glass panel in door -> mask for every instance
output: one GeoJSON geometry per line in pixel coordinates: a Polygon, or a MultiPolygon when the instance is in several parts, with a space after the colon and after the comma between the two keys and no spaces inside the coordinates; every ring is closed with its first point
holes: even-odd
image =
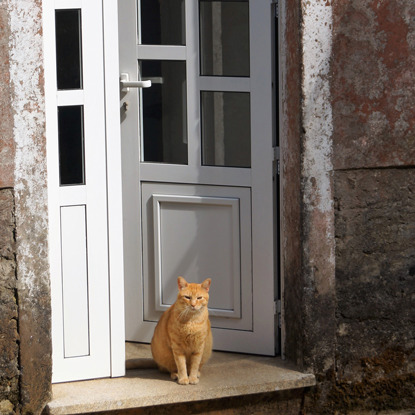
{"type": "Polygon", "coordinates": [[[139,32],[140,43],[147,45],[185,45],[185,13],[184,0],[139,0],[140,5],[139,9],[141,30],[139,32]]]}
{"type": "Polygon", "coordinates": [[[186,65],[184,61],[142,60],[141,65],[141,79],[149,79],[153,82],[151,88],[142,89],[142,125],[141,130],[144,154],[143,161],[176,164],[187,164],[187,130],[186,65]]]}
{"type": "Polygon", "coordinates": [[[251,145],[250,122],[250,98],[249,93],[239,92],[217,92],[201,91],[201,114],[202,136],[202,164],[206,166],[247,167],[251,167],[251,145]]]}
{"type": "Polygon", "coordinates": [[[229,76],[248,77],[250,73],[249,28],[249,4],[247,0],[242,0],[238,1],[232,0],[200,0],[199,5],[200,27],[200,57],[201,75],[214,76],[229,76]]]}
{"type": "Polygon", "coordinates": [[[58,90],[79,89],[83,88],[82,69],[82,45],[81,22],[81,9],[64,9],[55,11],[56,50],[56,60],[57,84],[58,90]]]}
{"type": "Polygon", "coordinates": [[[85,184],[85,176],[84,119],[84,110],[82,105],[76,105],[74,106],[64,106],[58,107],[58,132],[59,154],[59,169],[60,185],[78,185],[85,184]]]}
{"type": "Polygon", "coordinates": [[[211,90],[201,90],[200,94],[201,106],[201,122],[202,166],[236,167],[245,168],[251,167],[251,117],[249,85],[233,82],[250,76],[249,0],[199,0],[199,18],[200,74],[205,82],[208,81],[211,90]]]}

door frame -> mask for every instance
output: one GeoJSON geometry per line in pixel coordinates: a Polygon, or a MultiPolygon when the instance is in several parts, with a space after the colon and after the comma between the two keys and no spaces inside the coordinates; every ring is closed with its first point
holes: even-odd
{"type": "MultiPolygon", "coordinates": [[[[108,232],[108,248],[110,323],[111,377],[125,376],[125,348],[124,271],[124,252],[122,186],[120,112],[118,24],[118,0],[102,0],[102,18],[103,29],[102,33],[103,39],[104,83],[102,87],[104,91],[105,112],[106,151],[107,191],[108,232]]],[[[57,140],[56,123],[56,90],[49,80],[55,78],[54,11],[56,6],[70,8],[82,7],[84,0],[43,0],[44,55],[45,77],[45,100],[46,134],[47,142],[57,140]]],[[[56,217],[50,219],[49,240],[49,246],[56,245],[56,217]]],[[[48,187],[49,206],[53,206],[58,197],[57,193],[48,187]]],[[[57,254],[56,248],[50,251],[51,270],[57,254]]],[[[276,260],[274,269],[277,273],[281,267],[276,260]]],[[[50,176],[52,170],[48,160],[48,171],[50,176]]],[[[51,296],[56,295],[52,283],[51,296]]],[[[274,274],[276,287],[279,288],[277,279],[274,274]]],[[[270,301],[269,307],[274,307],[274,303],[270,301]]],[[[280,45],[275,45],[275,54],[280,45]]],[[[277,225],[278,217],[273,225],[277,225]]],[[[270,0],[269,7],[274,3],[270,0]]],[[[269,68],[273,67],[269,61],[269,68]]],[[[274,115],[272,122],[276,122],[274,115]]]]}
{"type": "Polygon", "coordinates": [[[120,110],[119,106],[120,98],[118,60],[119,60],[118,41],[118,0],[103,0],[103,26],[104,48],[104,78],[107,149],[107,178],[108,212],[109,260],[110,319],[111,339],[111,377],[125,376],[125,317],[124,294],[124,269],[122,185],[120,110]]]}

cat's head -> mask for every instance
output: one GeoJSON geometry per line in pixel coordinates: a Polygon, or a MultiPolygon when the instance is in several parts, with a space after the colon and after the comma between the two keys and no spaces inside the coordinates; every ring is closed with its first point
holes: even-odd
{"type": "Polygon", "coordinates": [[[200,311],[208,305],[209,297],[208,293],[210,288],[211,283],[211,279],[209,277],[200,284],[194,283],[189,283],[182,277],[178,277],[178,287],[179,291],[178,295],[178,299],[182,307],[192,312],[196,312],[200,311]]]}

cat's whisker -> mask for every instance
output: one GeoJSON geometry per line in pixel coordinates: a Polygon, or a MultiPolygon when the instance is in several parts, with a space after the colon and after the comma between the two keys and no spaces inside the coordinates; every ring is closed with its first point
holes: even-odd
{"type": "Polygon", "coordinates": [[[179,317],[181,319],[187,319],[189,314],[191,313],[191,310],[187,309],[189,308],[185,308],[180,312],[179,317]]]}

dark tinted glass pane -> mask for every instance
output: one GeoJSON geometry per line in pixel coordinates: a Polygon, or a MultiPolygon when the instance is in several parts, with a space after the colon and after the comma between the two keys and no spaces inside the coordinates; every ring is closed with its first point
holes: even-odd
{"type": "Polygon", "coordinates": [[[250,93],[228,92],[206,92],[201,92],[202,132],[202,164],[212,166],[241,167],[250,167],[251,163],[250,108],[250,93]]]}
{"type": "Polygon", "coordinates": [[[72,185],[85,184],[84,141],[83,114],[83,106],[63,106],[58,108],[59,163],[60,181],[60,185],[72,185]]]}
{"type": "Polygon", "coordinates": [[[81,42],[81,9],[55,10],[56,38],[57,77],[57,85],[59,90],[68,89],[82,89],[82,62],[81,55],[82,51],[81,42]]]}
{"type": "Polygon", "coordinates": [[[156,44],[161,45],[185,45],[185,25],[184,0],[141,0],[140,15],[141,13],[141,43],[152,45],[156,44]]]}
{"type": "Polygon", "coordinates": [[[187,164],[187,122],[186,99],[186,65],[184,61],[152,61],[141,61],[142,79],[152,79],[152,84],[151,88],[142,89],[143,111],[143,123],[144,161],[178,164],[187,164]]]}
{"type": "Polygon", "coordinates": [[[229,76],[248,77],[250,73],[249,27],[249,4],[247,0],[200,0],[199,4],[200,22],[200,50],[201,48],[200,61],[201,67],[200,71],[201,75],[214,76],[229,76]]]}

